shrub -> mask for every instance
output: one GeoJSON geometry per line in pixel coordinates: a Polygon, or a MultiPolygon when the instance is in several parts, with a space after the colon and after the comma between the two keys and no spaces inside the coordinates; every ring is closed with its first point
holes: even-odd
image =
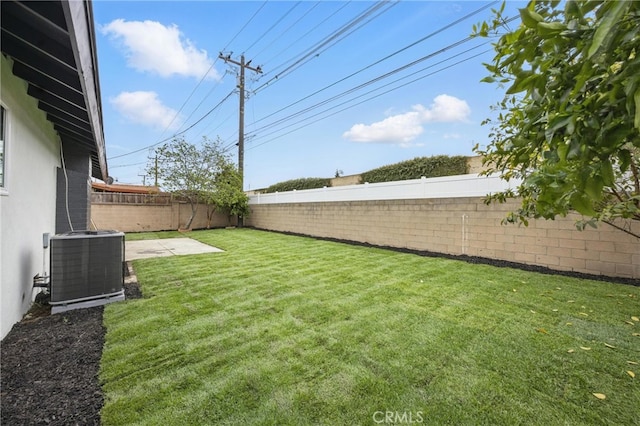
{"type": "Polygon", "coordinates": [[[451,156],[439,155],[441,156],[421,157],[381,167],[362,173],[362,181],[372,183],[415,179],[419,179],[423,176],[428,178],[435,177],[466,174],[468,168],[466,156],[451,156]]]}
{"type": "Polygon", "coordinates": [[[265,191],[265,193],[283,192],[295,190],[299,190],[321,188],[326,186],[330,186],[330,178],[300,178],[277,183],[272,185],[268,187],[265,191]]]}

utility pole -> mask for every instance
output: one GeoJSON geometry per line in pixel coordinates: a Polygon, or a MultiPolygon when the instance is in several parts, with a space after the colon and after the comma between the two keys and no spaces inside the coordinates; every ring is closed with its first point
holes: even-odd
{"type": "Polygon", "coordinates": [[[239,125],[238,148],[238,169],[241,181],[241,188],[244,189],[244,121],[245,84],[245,68],[258,73],[263,73],[260,66],[254,68],[250,66],[251,60],[245,64],[245,58],[242,54],[239,62],[235,60],[231,59],[231,54],[224,56],[221,51],[218,57],[226,62],[224,63],[230,63],[240,67],[239,80],[238,86],[239,92],[239,125]]]}

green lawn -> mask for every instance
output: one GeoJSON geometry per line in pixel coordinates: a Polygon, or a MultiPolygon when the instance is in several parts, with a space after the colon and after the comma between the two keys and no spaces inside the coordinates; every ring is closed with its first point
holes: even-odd
{"type": "Polygon", "coordinates": [[[478,425],[638,424],[640,401],[640,291],[638,287],[555,276],[433,258],[247,229],[196,231],[187,236],[226,250],[222,253],[142,260],[133,263],[145,298],[107,305],[104,318],[107,331],[100,376],[105,396],[102,418],[104,425],[166,425],[253,424],[286,425],[322,424],[333,425],[376,424],[386,419],[426,424],[478,425]],[[604,401],[593,396],[594,392],[606,395],[604,401]]]}

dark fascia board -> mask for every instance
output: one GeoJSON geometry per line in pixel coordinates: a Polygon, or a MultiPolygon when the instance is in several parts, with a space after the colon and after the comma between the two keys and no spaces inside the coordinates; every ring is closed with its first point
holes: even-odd
{"type": "Polygon", "coordinates": [[[102,124],[102,115],[99,85],[98,68],[92,6],[90,1],[63,1],[62,6],[70,37],[72,47],[86,103],[87,110],[94,137],[98,159],[100,166],[101,176],[95,176],[106,180],[108,176],[104,135],[102,124]]]}

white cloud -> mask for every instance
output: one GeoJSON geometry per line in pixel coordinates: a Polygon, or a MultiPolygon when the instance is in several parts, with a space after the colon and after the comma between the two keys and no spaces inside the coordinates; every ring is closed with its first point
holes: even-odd
{"type": "Polygon", "coordinates": [[[344,133],[342,137],[355,142],[384,142],[407,143],[419,136],[423,131],[421,124],[419,115],[417,111],[410,112],[389,117],[382,121],[370,125],[360,124],[353,125],[350,130],[344,133]]]}
{"type": "Polygon", "coordinates": [[[119,113],[133,122],[163,129],[175,129],[180,121],[180,117],[175,118],[177,111],[166,106],[158,99],[157,93],[148,91],[137,91],[135,92],[123,92],[114,98],[110,98],[110,102],[119,113]]]}
{"type": "MultiPolygon", "coordinates": [[[[200,78],[208,71],[213,62],[205,50],[197,49],[193,43],[182,34],[176,25],[165,26],[155,21],[126,21],[122,19],[117,19],[101,27],[101,32],[122,43],[129,66],[139,71],[156,73],[163,77],[169,77],[173,75],[190,76],[200,78]]],[[[220,76],[215,69],[211,69],[207,77],[219,80],[220,76]]]]}
{"type": "Polygon", "coordinates": [[[471,111],[466,101],[462,100],[450,95],[443,94],[437,96],[429,109],[425,109],[422,105],[415,106],[422,112],[424,121],[429,122],[463,122],[467,121],[471,111]]]}
{"type": "Polygon", "coordinates": [[[391,116],[381,121],[369,125],[361,124],[356,124],[343,134],[343,138],[356,142],[373,142],[397,144],[403,146],[409,146],[410,142],[424,132],[423,124],[433,122],[466,122],[471,111],[466,101],[448,95],[443,94],[436,97],[429,109],[419,104],[412,107],[412,111],[391,116]]]}

